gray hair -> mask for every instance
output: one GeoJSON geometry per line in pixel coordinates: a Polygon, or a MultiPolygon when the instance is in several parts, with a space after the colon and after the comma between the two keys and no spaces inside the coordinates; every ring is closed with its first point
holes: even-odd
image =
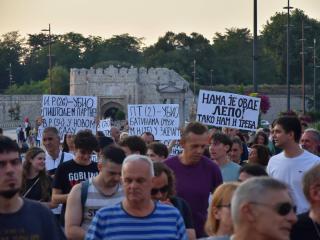
{"type": "Polygon", "coordinates": [[[308,132],[312,133],[312,135],[315,141],[320,142],[320,132],[317,130],[313,128],[309,128],[305,130],[304,133],[308,132]]]}
{"type": "Polygon", "coordinates": [[[254,177],[247,180],[238,187],[233,196],[231,203],[231,213],[232,219],[235,225],[239,224],[241,222],[240,211],[241,206],[246,203],[260,201],[264,198],[265,194],[261,194],[268,191],[277,190],[275,191],[283,190],[287,190],[288,186],[284,183],[278,180],[268,177],[254,177]]]}
{"type": "Polygon", "coordinates": [[[146,162],[149,166],[149,172],[152,178],[153,176],[154,178],[154,169],[152,160],[148,157],[144,155],[134,154],[127,156],[124,160],[122,166],[122,176],[123,176],[125,165],[131,162],[135,162],[140,161],[146,162]]]}

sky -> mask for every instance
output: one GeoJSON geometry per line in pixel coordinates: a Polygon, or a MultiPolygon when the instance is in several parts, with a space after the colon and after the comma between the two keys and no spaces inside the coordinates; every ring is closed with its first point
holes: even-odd
{"type": "MultiPolygon", "coordinates": [[[[202,34],[211,41],[216,32],[224,33],[226,28],[249,28],[252,32],[253,26],[253,0],[130,0],[9,0],[0,0],[0,35],[12,31],[19,31],[22,36],[41,32],[41,29],[47,29],[50,22],[52,34],[63,34],[69,32],[81,33],[86,37],[90,35],[106,38],[126,33],[136,37],[143,37],[146,46],[153,44],[169,30],[175,33],[184,32],[188,34],[195,32],[202,34]]],[[[287,0],[258,0],[258,29],[261,30],[268,20],[277,12],[286,11],[282,8],[288,4],[287,0]]],[[[291,0],[289,5],[301,9],[310,17],[320,21],[320,0],[291,0]]]]}

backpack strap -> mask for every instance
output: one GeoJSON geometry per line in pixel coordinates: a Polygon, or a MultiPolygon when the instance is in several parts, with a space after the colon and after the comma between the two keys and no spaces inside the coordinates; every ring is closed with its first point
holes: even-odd
{"type": "Polygon", "coordinates": [[[89,179],[86,180],[82,182],[81,183],[81,202],[82,208],[84,211],[85,204],[87,199],[89,184],[89,179]]]}

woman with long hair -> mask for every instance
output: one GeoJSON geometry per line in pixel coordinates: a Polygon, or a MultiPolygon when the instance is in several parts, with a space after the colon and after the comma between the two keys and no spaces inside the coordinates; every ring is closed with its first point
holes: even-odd
{"type": "Polygon", "coordinates": [[[21,195],[26,198],[42,202],[44,204],[50,208],[56,207],[56,205],[51,202],[52,182],[51,177],[47,173],[45,167],[45,153],[43,149],[37,147],[33,147],[28,150],[25,156],[25,159],[23,163],[23,173],[22,182],[21,195]]]}
{"type": "Polygon", "coordinates": [[[75,154],[75,146],[74,141],[75,135],[74,135],[71,133],[67,133],[64,135],[64,139],[62,145],[62,151],[65,152],[73,154],[75,154]]]}
{"type": "Polygon", "coordinates": [[[205,224],[205,230],[209,237],[204,239],[217,240],[227,240],[233,233],[233,226],[231,216],[230,206],[232,196],[239,184],[238,182],[228,182],[219,186],[215,191],[212,196],[208,212],[207,220],[205,224]]]}

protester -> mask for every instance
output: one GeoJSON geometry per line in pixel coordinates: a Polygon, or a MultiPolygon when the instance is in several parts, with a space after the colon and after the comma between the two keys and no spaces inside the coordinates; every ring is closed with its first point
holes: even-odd
{"type": "Polygon", "coordinates": [[[211,160],[203,156],[203,152],[208,144],[208,131],[206,126],[198,122],[192,122],[187,125],[181,133],[180,145],[184,148],[182,154],[168,158],[165,162],[173,171],[175,175],[177,183],[176,184],[177,196],[183,198],[189,205],[191,209],[197,238],[203,237],[205,236],[204,229],[204,225],[207,214],[209,194],[214,191],[216,187],[222,183],[222,176],[219,167],[211,160]]]}
{"type": "Polygon", "coordinates": [[[293,227],[291,234],[291,240],[312,239],[320,239],[320,211],[319,213],[320,205],[320,165],[316,165],[304,174],[302,185],[303,183],[303,190],[306,198],[310,204],[310,210],[302,214],[298,215],[298,221],[293,227]]]}
{"type": "Polygon", "coordinates": [[[100,209],[96,214],[89,228],[86,238],[88,240],[111,239],[131,240],[134,239],[187,239],[185,227],[183,220],[178,210],[172,206],[152,201],[151,197],[152,181],[154,174],[152,161],[148,157],[140,155],[129,155],[124,161],[122,169],[122,179],[125,195],[124,201],[114,206],[100,209]]]}
{"type": "Polygon", "coordinates": [[[75,153],[74,137],[76,137],[71,133],[66,133],[64,136],[64,137],[62,145],[62,151],[68,153],[70,153],[74,155],[75,153]]]}
{"type": "Polygon", "coordinates": [[[150,132],[144,132],[141,136],[141,137],[146,144],[147,145],[155,141],[154,135],[150,132]]]}
{"type": "Polygon", "coordinates": [[[302,135],[301,140],[300,138],[301,147],[306,150],[318,156],[320,155],[319,150],[320,152],[320,133],[318,130],[310,128],[307,128],[302,135]]]}
{"type": "Polygon", "coordinates": [[[168,154],[168,149],[166,145],[162,143],[158,142],[151,142],[147,147],[147,154],[146,154],[152,161],[157,162],[162,162],[166,159],[167,159],[169,152],[168,154]]]}
{"type": "Polygon", "coordinates": [[[74,186],[68,196],[66,211],[66,234],[69,239],[84,239],[86,231],[87,231],[95,214],[100,208],[113,205],[120,202],[123,198],[124,195],[123,190],[120,184],[121,168],[125,155],[125,154],[121,148],[114,146],[108,146],[102,150],[102,155],[98,163],[99,173],[96,177],[92,178],[74,186]]]}
{"type": "Polygon", "coordinates": [[[232,141],[228,135],[218,132],[217,132],[212,135],[210,142],[210,146],[209,149],[211,157],[218,165],[220,168],[222,176],[224,182],[231,181],[236,181],[238,180],[240,165],[235,163],[229,159],[228,153],[230,152],[232,145],[232,141]]]}
{"type": "Polygon", "coordinates": [[[120,131],[117,127],[113,126],[110,130],[111,136],[113,138],[114,142],[118,144],[120,139],[120,131]]]}
{"type": "Polygon", "coordinates": [[[269,150],[267,146],[262,144],[255,144],[251,146],[251,147],[248,160],[248,163],[253,164],[258,164],[264,167],[265,169],[268,164],[270,157],[269,150]]]}
{"type": "Polygon", "coordinates": [[[52,198],[55,203],[59,203],[63,204],[63,207],[60,220],[63,226],[64,222],[64,213],[66,201],[69,193],[74,185],[97,175],[98,173],[97,163],[91,161],[91,155],[93,151],[97,149],[98,144],[96,138],[90,130],[81,130],[76,134],[74,142],[75,142],[75,159],[65,162],[64,162],[57,168],[53,183],[53,193],[52,198]]]}
{"type": "Polygon", "coordinates": [[[209,237],[205,239],[212,240],[228,240],[233,232],[233,224],[231,218],[231,199],[234,192],[239,185],[238,183],[234,182],[229,182],[221,185],[216,189],[212,196],[212,199],[209,207],[207,220],[205,226],[205,230],[209,237]]]}
{"type": "Polygon", "coordinates": [[[21,195],[26,198],[38,201],[50,208],[58,207],[54,204],[53,204],[51,200],[52,188],[52,181],[51,177],[47,173],[45,167],[45,152],[41,148],[35,147],[29,149],[26,154],[25,159],[23,163],[23,175],[22,180],[21,195]]]}
{"type": "Polygon", "coordinates": [[[239,177],[238,181],[241,182],[242,182],[252,177],[264,176],[268,176],[267,172],[265,170],[261,165],[255,164],[250,164],[250,163],[241,167],[239,171],[239,177]]]}
{"type": "Polygon", "coordinates": [[[297,213],[303,213],[309,209],[309,205],[303,193],[301,184],[303,173],[307,171],[314,166],[320,163],[320,158],[303,149],[299,146],[299,142],[301,135],[301,125],[298,118],[289,116],[282,116],[274,122],[273,132],[273,136],[276,146],[282,148],[284,151],[270,158],[267,168],[268,175],[284,182],[288,184],[290,188],[294,202],[297,206],[297,213]]]}
{"type": "Polygon", "coordinates": [[[154,172],[155,176],[153,180],[153,186],[151,191],[151,195],[152,199],[160,201],[163,203],[170,204],[177,208],[183,218],[188,236],[188,240],[196,239],[194,227],[192,220],[191,210],[189,206],[186,201],[179,197],[175,196],[175,179],[174,175],[172,171],[168,166],[161,162],[154,162],[154,172]]]}
{"type": "Polygon", "coordinates": [[[61,229],[58,225],[52,214],[48,208],[37,202],[22,198],[19,194],[22,182],[22,165],[19,153],[19,148],[17,144],[9,138],[4,136],[0,136],[0,224],[0,233],[1,239],[36,239],[59,240],[66,239],[61,229]]]}
{"type": "Polygon", "coordinates": [[[251,148],[251,145],[258,144],[259,144],[263,145],[268,146],[269,141],[268,138],[267,134],[265,132],[261,131],[257,131],[254,137],[253,141],[250,146],[251,148]]]}
{"type": "Polygon", "coordinates": [[[126,156],[133,154],[145,155],[147,151],[147,147],[145,142],[138,136],[129,136],[122,141],[119,144],[126,154],[126,156]]]}
{"type": "Polygon", "coordinates": [[[247,180],[239,186],[232,197],[231,206],[231,213],[234,226],[234,234],[230,239],[239,240],[256,240],[260,239],[271,240],[288,240],[292,226],[296,222],[295,207],[290,195],[287,185],[275,179],[267,177],[255,177],[247,180]]]}
{"type": "Polygon", "coordinates": [[[60,146],[60,138],[58,130],[54,127],[48,127],[43,130],[42,138],[42,142],[46,150],[46,170],[48,171],[49,175],[53,176],[55,173],[57,167],[64,162],[68,161],[74,158],[74,155],[72,154],[61,151],[60,146]]]}
{"type": "Polygon", "coordinates": [[[241,156],[243,152],[243,146],[242,142],[238,137],[234,137],[233,139],[232,137],[232,144],[231,151],[229,153],[230,160],[236,163],[236,164],[240,164],[241,160],[241,156]]]}

